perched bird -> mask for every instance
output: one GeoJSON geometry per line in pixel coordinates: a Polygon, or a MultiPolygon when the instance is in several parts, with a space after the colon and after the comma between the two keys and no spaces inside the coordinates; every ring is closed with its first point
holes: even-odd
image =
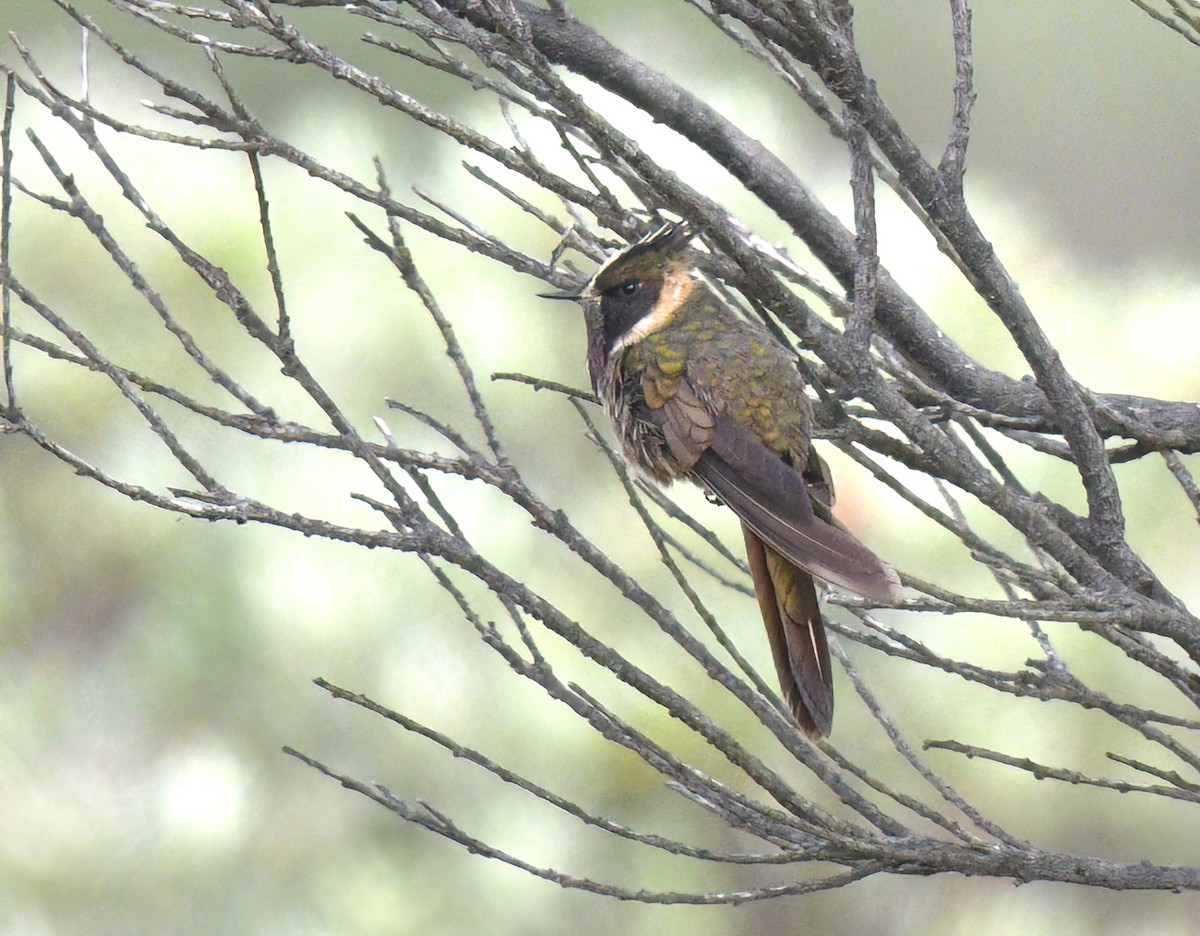
{"type": "Polygon", "coordinates": [[[696,266],[701,256],[689,246],[691,235],[682,224],[669,224],[608,258],[581,293],[547,297],[578,300],[585,309],[590,379],[614,426],[626,459],[657,482],[692,479],[730,507],[741,519],[750,568],[785,701],[804,731],[815,740],[830,733],[833,710],[832,675],[828,647],[812,575],[878,602],[892,602],[900,587],[895,570],[836,524],[831,514],[833,491],[827,468],[811,447],[812,409],[794,356],[761,325],[747,320],[715,293],[696,266]]]}

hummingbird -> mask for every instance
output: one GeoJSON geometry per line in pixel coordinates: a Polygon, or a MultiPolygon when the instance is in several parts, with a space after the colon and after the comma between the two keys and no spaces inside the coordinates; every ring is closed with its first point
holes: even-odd
{"type": "Polygon", "coordinates": [[[812,446],[813,411],[795,355],[758,322],[747,319],[717,293],[700,269],[701,253],[690,246],[692,235],[683,223],[669,223],[609,257],[581,292],[546,297],[577,300],[584,308],[587,336],[587,362],[592,386],[612,422],[626,461],[663,486],[684,478],[698,484],[740,517],[750,570],[784,700],[804,732],[815,741],[830,734],[833,712],[833,687],[829,650],[813,576],[883,604],[894,601],[901,585],[895,570],[840,526],[831,514],[834,497],[829,471],[812,446]]]}

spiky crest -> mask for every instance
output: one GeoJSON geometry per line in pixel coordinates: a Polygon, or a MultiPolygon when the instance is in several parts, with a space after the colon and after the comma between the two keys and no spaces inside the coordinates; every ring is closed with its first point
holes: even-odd
{"type": "Polygon", "coordinates": [[[616,253],[601,266],[584,291],[584,297],[596,297],[621,284],[633,280],[643,281],[662,280],[668,273],[693,263],[692,253],[688,246],[692,236],[686,224],[681,222],[670,222],[616,253]]]}

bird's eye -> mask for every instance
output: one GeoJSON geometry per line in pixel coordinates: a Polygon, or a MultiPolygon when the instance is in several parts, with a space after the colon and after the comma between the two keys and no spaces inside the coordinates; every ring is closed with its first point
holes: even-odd
{"type": "Polygon", "coordinates": [[[619,288],[622,295],[626,297],[631,297],[636,293],[641,284],[637,281],[629,281],[622,284],[619,288]]]}

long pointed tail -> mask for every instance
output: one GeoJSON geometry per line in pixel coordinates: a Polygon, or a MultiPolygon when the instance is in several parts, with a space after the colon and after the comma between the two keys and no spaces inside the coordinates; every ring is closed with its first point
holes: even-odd
{"type": "Polygon", "coordinates": [[[827,641],[812,576],[794,565],[771,548],[747,525],[742,523],[749,563],[763,619],[784,698],[800,725],[811,738],[818,740],[830,733],[833,713],[832,673],[827,641]]]}

